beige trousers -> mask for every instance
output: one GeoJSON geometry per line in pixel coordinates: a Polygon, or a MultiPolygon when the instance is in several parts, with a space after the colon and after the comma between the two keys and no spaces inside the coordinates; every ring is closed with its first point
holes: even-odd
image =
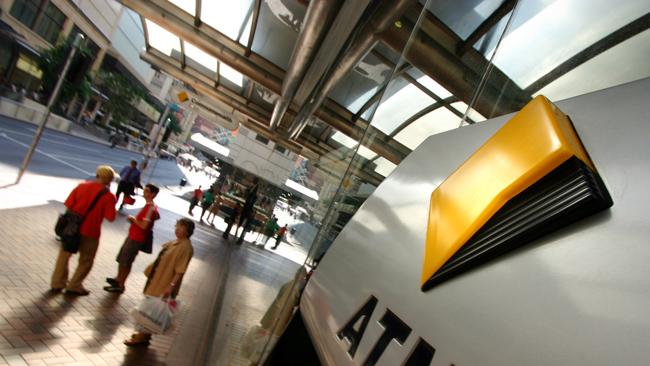
{"type": "Polygon", "coordinates": [[[83,290],[82,282],[91,270],[98,247],[99,239],[82,236],[80,244],[78,265],[72,278],[68,281],[68,263],[72,253],[66,252],[61,248],[59,252],[51,282],[51,288],[55,288],[60,289],[65,288],[72,291],[78,291],[83,290]]]}

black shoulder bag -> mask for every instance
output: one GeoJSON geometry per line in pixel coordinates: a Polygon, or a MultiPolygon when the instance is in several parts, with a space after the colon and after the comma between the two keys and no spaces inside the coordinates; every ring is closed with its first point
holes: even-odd
{"type": "Polygon", "coordinates": [[[69,210],[59,216],[55,226],[55,234],[60,237],[64,250],[71,253],[77,253],[79,249],[81,236],[80,231],[80,227],[88,214],[99,200],[108,190],[105,189],[98,193],[83,216],[69,210]]]}

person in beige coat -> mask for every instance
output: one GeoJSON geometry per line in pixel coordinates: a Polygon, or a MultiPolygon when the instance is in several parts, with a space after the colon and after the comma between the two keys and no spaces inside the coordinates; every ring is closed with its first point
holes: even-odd
{"type": "MultiPolygon", "coordinates": [[[[190,261],[193,255],[193,248],[189,238],[193,233],[195,225],[193,221],[187,218],[182,218],[177,221],[175,228],[176,239],[164,244],[156,260],[147,267],[144,272],[148,279],[144,289],[143,293],[150,296],[175,299],[180,289],[181,283],[190,261]]],[[[130,339],[123,342],[128,346],[148,345],[151,338],[151,334],[143,332],[135,332],[130,339]]]]}

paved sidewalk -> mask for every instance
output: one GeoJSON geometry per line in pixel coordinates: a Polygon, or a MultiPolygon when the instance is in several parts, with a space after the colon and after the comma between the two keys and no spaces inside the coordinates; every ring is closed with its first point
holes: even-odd
{"type": "MultiPolygon", "coordinates": [[[[121,343],[134,331],[128,313],[140,300],[145,281],[142,271],[154,259],[162,243],[173,238],[174,222],[186,213],[188,202],[180,197],[182,190],[178,187],[164,188],[156,199],[163,218],[155,224],[154,255],[141,254],[136,258],[125,294],[119,295],[103,292],[104,277],[114,276],[117,268],[114,258],[126,235],[128,226],[126,215],[135,213],[143,204],[143,197],[136,197],[135,209],[126,210],[112,223],[104,223],[98,251],[93,269],[83,285],[93,292],[88,296],[79,298],[48,294],[49,282],[60,243],[54,239],[53,227],[67,195],[79,180],[26,173],[20,185],[12,185],[16,168],[0,164],[0,231],[4,238],[0,251],[0,365],[187,365],[211,363],[217,365],[246,365],[250,362],[240,356],[241,343],[246,330],[258,323],[275,297],[280,286],[290,278],[297,268],[291,246],[283,245],[277,253],[249,245],[238,246],[232,241],[224,241],[216,228],[199,223],[192,238],[195,251],[180,293],[181,309],[176,330],[172,334],[154,337],[150,348],[129,349],[121,343]]],[[[71,271],[76,268],[77,256],[73,256],[70,262],[71,271]]],[[[222,220],[217,220],[217,229],[225,225],[222,220]]],[[[257,235],[247,235],[247,241],[252,241],[257,235]]]]}
{"type": "MultiPolygon", "coordinates": [[[[50,277],[60,244],[54,239],[53,226],[58,214],[63,211],[62,202],[77,180],[39,176],[27,174],[20,185],[7,185],[6,178],[14,178],[5,166],[1,171],[0,185],[0,230],[4,239],[0,249],[0,365],[117,365],[121,364],[142,365],[158,365],[163,363],[171,347],[176,333],[164,336],[155,336],[150,348],[130,349],[121,343],[133,330],[128,313],[140,300],[145,281],[142,271],[154,259],[162,243],[173,238],[174,221],[180,216],[165,208],[177,197],[161,194],[161,219],[156,223],[154,255],[140,254],[136,260],[124,294],[118,295],[102,291],[105,276],[114,276],[117,268],[114,258],[125,237],[128,227],[125,214],[133,214],[136,210],[127,210],[112,223],[104,223],[99,248],[93,269],[84,284],[91,292],[90,296],[77,298],[63,295],[52,295],[48,293],[50,277]]],[[[203,261],[215,261],[223,247],[215,244],[216,231],[200,227],[192,238],[195,252],[179,296],[182,305],[177,332],[181,329],[195,298],[207,267],[203,261]]],[[[76,266],[77,256],[73,256],[70,265],[71,272],[76,266]]],[[[142,206],[141,197],[135,206],[142,206]]]]}

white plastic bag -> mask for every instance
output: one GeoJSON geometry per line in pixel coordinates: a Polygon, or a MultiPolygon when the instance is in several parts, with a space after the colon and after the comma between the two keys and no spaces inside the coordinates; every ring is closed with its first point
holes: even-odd
{"type": "Polygon", "coordinates": [[[174,316],[178,309],[178,301],[171,299],[166,299],[145,295],[145,296],[138,306],[131,311],[134,322],[146,332],[156,334],[163,334],[171,329],[173,322],[174,316]]]}

